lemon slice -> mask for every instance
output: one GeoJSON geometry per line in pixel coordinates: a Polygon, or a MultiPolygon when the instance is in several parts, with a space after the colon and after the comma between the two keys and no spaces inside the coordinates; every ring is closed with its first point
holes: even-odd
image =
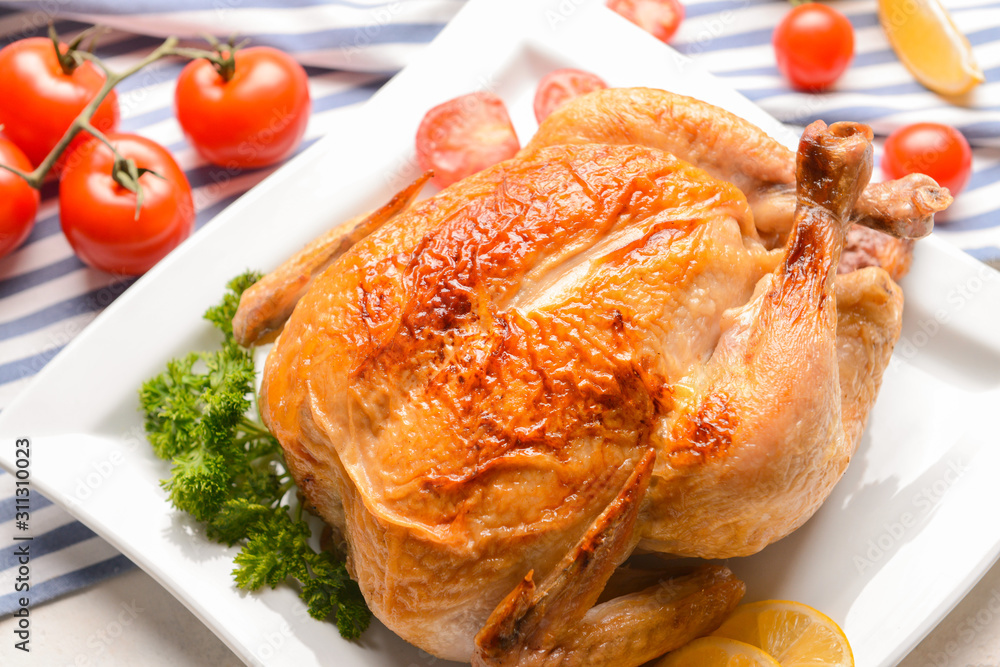
{"type": "Polygon", "coordinates": [[[697,639],[672,652],[653,665],[657,667],[782,667],[779,663],[761,649],[742,642],[721,637],[710,637],[697,639]]]}
{"type": "Polygon", "coordinates": [[[848,640],[838,625],[824,614],[806,605],[795,602],[773,600],[740,605],[713,635],[737,640],[760,648],[779,662],[782,667],[810,666],[853,667],[854,659],[848,640]]]}
{"type": "Polygon", "coordinates": [[[888,39],[900,60],[920,82],[928,88],[943,95],[957,95],[967,92],[984,80],[983,72],[975,61],[969,42],[955,25],[947,11],[938,0],[878,0],[879,18],[888,39]]]}

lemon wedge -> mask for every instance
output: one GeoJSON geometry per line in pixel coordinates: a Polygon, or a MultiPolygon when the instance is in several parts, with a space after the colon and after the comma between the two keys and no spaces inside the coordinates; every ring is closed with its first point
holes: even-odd
{"type": "Polygon", "coordinates": [[[778,661],[782,667],[827,667],[854,667],[853,654],[845,634],[835,622],[820,612],[806,605],[795,602],[770,600],[739,606],[713,635],[741,641],[759,648],[778,661]]]}
{"type": "Polygon", "coordinates": [[[695,665],[699,667],[782,667],[779,663],[761,649],[742,642],[726,638],[709,636],[694,640],[667,655],[654,665],[654,667],[690,667],[695,665]]]}
{"type": "Polygon", "coordinates": [[[968,41],[955,25],[947,11],[938,0],[878,0],[879,18],[888,39],[900,60],[921,83],[931,90],[944,95],[959,95],[967,92],[984,80],[983,72],[975,61],[971,47],[968,41]]]}

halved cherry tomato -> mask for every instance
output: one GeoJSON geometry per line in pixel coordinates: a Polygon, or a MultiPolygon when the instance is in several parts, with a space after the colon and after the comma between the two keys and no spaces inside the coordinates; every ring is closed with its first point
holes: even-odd
{"type": "Polygon", "coordinates": [[[972,169],[972,151],[963,134],[953,127],[937,123],[923,122],[905,126],[890,134],[884,145],[881,165],[885,178],[896,179],[916,172],[925,174],[933,178],[941,185],[949,189],[954,196],[967,185],[972,169]]]}
{"type": "Polygon", "coordinates": [[[136,195],[113,179],[114,155],[106,145],[92,138],[71,155],[60,182],[59,197],[61,224],[67,239],[80,259],[92,267],[114,273],[133,275],[144,273],[190,235],[196,217],[190,186],[183,172],[166,149],[149,139],[134,134],[110,134],[109,139],[122,155],[133,160],[138,168],[151,170],[156,173],[144,173],[138,179],[144,195],[140,213],[136,219],[136,195]]]}
{"type": "MultiPolygon", "coordinates": [[[[39,192],[33,188],[22,178],[4,169],[0,169],[0,258],[18,247],[28,236],[34,223],[39,203],[39,192]]],[[[8,139],[0,134],[0,163],[27,172],[31,170],[30,162],[23,152],[8,139]]]]}
{"type": "Polygon", "coordinates": [[[286,53],[270,47],[253,47],[235,51],[235,67],[231,78],[225,81],[212,63],[205,59],[194,60],[187,64],[178,77],[175,98],[176,116],[189,142],[209,162],[232,168],[240,167],[251,168],[273,164],[290,156],[300,144],[308,123],[311,106],[307,75],[302,66],[286,53]]]}
{"type": "MultiPolygon", "coordinates": [[[[104,74],[90,62],[84,62],[68,74],[64,72],[52,41],[46,38],[35,37],[14,42],[0,50],[0,124],[4,125],[4,132],[27,156],[34,166],[40,164],[56,144],[82,110],[94,97],[105,82],[104,74]]],[[[112,90],[96,110],[91,122],[101,132],[113,131],[118,125],[119,113],[116,93],[112,90]]],[[[89,136],[83,133],[74,140],[70,150],[88,140],[89,136]]]]}
{"type": "Polygon", "coordinates": [[[576,69],[567,68],[553,71],[542,78],[536,90],[533,106],[536,119],[539,123],[557,108],[567,101],[574,98],[593,91],[607,88],[607,84],[599,77],[592,73],[576,69]]]}
{"type": "Polygon", "coordinates": [[[842,13],[826,5],[814,2],[809,2],[792,8],[779,23],[774,32],[772,40],[779,70],[795,88],[810,91],[822,90],[832,85],[844,72],[852,59],[854,51],[854,31],[851,23],[842,13]]]}
{"type": "Polygon", "coordinates": [[[503,101],[493,93],[477,92],[455,98],[433,108],[426,113],[417,131],[416,140],[417,161],[423,170],[434,170],[433,182],[443,188],[463,178],[511,157],[519,150],[520,144],[503,101]]]}
{"type": "Polygon", "coordinates": [[[684,6],[677,0],[608,0],[607,6],[665,43],[669,42],[677,31],[685,16],[684,6]]]}

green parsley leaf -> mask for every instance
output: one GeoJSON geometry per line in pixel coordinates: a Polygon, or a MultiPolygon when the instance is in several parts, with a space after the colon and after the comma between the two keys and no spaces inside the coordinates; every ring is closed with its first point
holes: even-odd
{"type": "Polygon", "coordinates": [[[138,393],[148,439],[158,457],[172,461],[171,477],[161,482],[174,506],[205,524],[207,537],[229,545],[241,544],[241,550],[234,560],[233,576],[238,586],[251,590],[297,582],[300,594],[313,618],[334,620],[344,638],[357,639],[370,622],[371,614],[356,583],[349,577],[342,557],[328,551],[317,551],[310,545],[311,529],[299,510],[294,517],[283,499],[294,486],[277,439],[259,422],[254,401],[255,371],[252,356],[234,341],[231,322],[243,291],[261,277],[257,272],[247,272],[231,280],[222,302],[204,314],[223,334],[219,350],[192,353],[169,362],[163,372],[144,383],[138,393]]]}

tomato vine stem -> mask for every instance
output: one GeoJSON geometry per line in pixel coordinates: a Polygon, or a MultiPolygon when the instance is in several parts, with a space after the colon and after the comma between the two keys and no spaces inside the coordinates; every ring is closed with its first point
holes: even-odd
{"type": "Polygon", "coordinates": [[[79,48],[84,39],[91,37],[90,49],[101,27],[96,26],[81,33],[62,51],[55,29],[50,23],[49,35],[52,39],[63,71],[70,74],[85,61],[89,61],[104,73],[105,80],[101,88],[82,110],[43,161],[32,172],[25,172],[13,167],[0,164],[0,168],[6,169],[24,179],[33,188],[40,189],[46,178],[77,135],[81,132],[86,132],[107,145],[115,156],[115,168],[112,176],[119,185],[135,193],[137,197],[136,218],[141,207],[143,196],[139,177],[148,170],[138,170],[132,160],[121,155],[107,136],[93,125],[91,121],[97,109],[115,87],[122,81],[157,61],[167,57],[179,57],[192,60],[203,58],[210,60],[226,81],[232,76],[235,66],[232,55],[242,44],[237,45],[232,37],[225,46],[213,38],[207,39],[214,49],[208,50],[178,46],[178,38],[171,36],[140,61],[120,72],[113,71],[97,56],[90,50],[83,50],[79,48]]]}

